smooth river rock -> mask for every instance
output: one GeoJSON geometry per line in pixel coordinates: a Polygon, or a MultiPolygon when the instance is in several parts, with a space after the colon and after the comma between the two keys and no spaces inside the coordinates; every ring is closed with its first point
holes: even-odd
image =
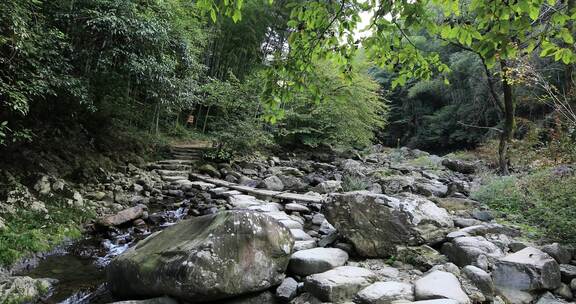
{"type": "Polygon", "coordinates": [[[115,296],[122,298],[155,297],[164,295],[184,300],[193,300],[197,302],[222,299],[264,290],[280,283],[284,277],[294,242],[289,230],[272,218],[262,213],[247,211],[227,211],[186,220],[150,236],[114,259],[108,267],[108,276],[109,288],[115,296]]]}
{"type": "Polygon", "coordinates": [[[351,300],[356,293],[365,287],[373,283],[376,278],[376,274],[369,270],[364,268],[349,266],[341,266],[325,272],[308,276],[305,280],[304,289],[313,295],[321,301],[339,303],[346,300],[351,300]]]}
{"type": "Polygon", "coordinates": [[[348,259],[348,254],[343,250],[336,248],[312,248],[314,249],[301,250],[294,253],[291,257],[288,268],[291,272],[302,276],[306,276],[312,274],[324,272],[336,267],[344,265],[348,259]]]}
{"type": "Polygon", "coordinates": [[[355,302],[359,304],[390,304],[394,301],[401,300],[411,301],[414,300],[414,288],[412,284],[391,281],[389,282],[377,282],[363,289],[356,295],[355,302]]]}
{"type": "Polygon", "coordinates": [[[446,299],[451,299],[456,301],[460,304],[470,304],[471,302],[468,296],[463,290],[457,277],[451,273],[437,270],[429,273],[414,283],[415,287],[415,296],[417,300],[427,300],[443,298],[446,299]]]}

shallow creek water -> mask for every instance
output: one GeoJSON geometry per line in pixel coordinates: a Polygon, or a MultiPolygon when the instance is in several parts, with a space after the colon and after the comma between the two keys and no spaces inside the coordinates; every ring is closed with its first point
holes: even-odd
{"type": "Polygon", "coordinates": [[[50,295],[39,303],[54,304],[101,304],[113,302],[113,298],[106,288],[106,267],[111,260],[125,251],[132,245],[154,232],[174,224],[185,217],[188,210],[187,205],[189,201],[184,201],[180,208],[173,210],[162,210],[158,208],[150,210],[150,214],[160,214],[165,221],[149,228],[143,232],[139,232],[131,227],[119,229],[113,233],[87,235],[84,239],[63,247],[53,253],[40,258],[15,274],[24,275],[36,278],[53,278],[59,281],[50,295]]]}

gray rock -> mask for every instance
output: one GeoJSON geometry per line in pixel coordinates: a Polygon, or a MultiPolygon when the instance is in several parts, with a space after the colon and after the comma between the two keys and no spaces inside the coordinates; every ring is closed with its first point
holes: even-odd
{"type": "Polygon", "coordinates": [[[377,282],[361,290],[355,297],[355,302],[359,304],[389,304],[397,300],[405,300],[410,301],[414,300],[414,288],[411,284],[391,281],[389,282],[377,282]]]}
{"type": "Polygon", "coordinates": [[[546,292],[540,297],[536,303],[537,304],[557,304],[568,303],[557,298],[552,294],[550,292],[546,292]]]}
{"type": "Polygon", "coordinates": [[[313,191],[323,194],[330,193],[338,192],[342,191],[342,182],[340,181],[329,180],[323,182],[319,184],[313,188],[313,191]]]}
{"type": "Polygon", "coordinates": [[[557,243],[552,243],[554,244],[549,244],[542,247],[541,250],[549,255],[553,258],[560,264],[569,264],[572,258],[572,254],[571,254],[570,250],[569,250],[563,246],[557,243]]]}
{"type": "Polygon", "coordinates": [[[189,182],[188,185],[193,189],[197,189],[203,191],[207,191],[216,187],[217,186],[213,184],[200,181],[192,181],[194,182],[189,182]]]}
{"type": "Polygon", "coordinates": [[[495,292],[495,288],[491,276],[487,272],[475,266],[469,265],[463,268],[463,273],[470,281],[473,285],[479,289],[487,300],[492,300],[494,296],[495,292]]]}
{"type": "Polygon", "coordinates": [[[472,174],[476,172],[476,167],[477,166],[472,163],[464,161],[452,159],[444,159],[441,164],[445,166],[445,167],[453,171],[465,174],[472,174]]]}
{"type": "Polygon", "coordinates": [[[470,199],[465,198],[449,197],[444,198],[434,198],[434,200],[438,205],[438,206],[446,209],[450,211],[455,211],[470,210],[474,208],[480,204],[478,202],[470,199]]]}
{"type": "Polygon", "coordinates": [[[313,296],[312,294],[306,292],[304,293],[303,293],[291,301],[290,304],[324,304],[323,301],[320,300],[313,296]]]}
{"type": "Polygon", "coordinates": [[[227,202],[231,205],[236,209],[245,209],[252,206],[258,206],[264,204],[264,202],[255,198],[254,196],[248,195],[232,195],[227,198],[227,202]]]}
{"type": "Polygon", "coordinates": [[[430,270],[433,266],[447,263],[448,261],[447,257],[441,254],[433,248],[427,245],[420,246],[397,246],[397,259],[400,261],[414,266],[421,271],[426,271],[430,270]]]}
{"type": "Polygon", "coordinates": [[[348,260],[348,254],[343,250],[335,248],[312,248],[314,249],[301,250],[296,252],[291,256],[288,268],[291,272],[301,276],[305,276],[317,273],[324,272],[339,266],[343,266],[348,260]]]}
{"type": "Polygon", "coordinates": [[[447,186],[441,182],[436,180],[431,180],[418,178],[413,185],[415,192],[428,197],[429,196],[443,197],[447,195],[448,190],[447,186]]]}
{"type": "Polygon", "coordinates": [[[512,252],[517,252],[529,246],[525,243],[520,241],[512,241],[508,246],[509,250],[512,252]]]}
{"type": "Polygon", "coordinates": [[[364,268],[349,266],[341,266],[322,273],[311,275],[305,278],[305,282],[304,289],[319,299],[326,302],[334,302],[339,303],[346,300],[351,300],[354,295],[360,290],[374,282],[377,276],[371,271],[364,268]]]}
{"type": "Polygon", "coordinates": [[[520,236],[520,232],[517,229],[494,223],[485,223],[481,225],[472,226],[460,229],[459,232],[466,233],[472,236],[483,236],[487,234],[503,234],[508,236],[515,237],[520,236]]]}
{"type": "Polygon", "coordinates": [[[483,223],[480,221],[475,219],[463,218],[455,218],[454,220],[454,224],[456,227],[463,228],[473,226],[480,225],[483,223]]]}
{"type": "Polygon", "coordinates": [[[306,241],[296,241],[294,245],[293,251],[295,252],[297,251],[315,248],[317,247],[317,244],[315,240],[310,240],[306,241]]]}
{"type": "Polygon", "coordinates": [[[122,301],[111,303],[112,304],[178,304],[178,301],[175,300],[169,297],[157,297],[159,298],[155,298],[143,300],[134,300],[122,301]]]}
{"type": "Polygon", "coordinates": [[[238,183],[243,186],[254,187],[256,187],[259,183],[259,182],[253,179],[249,178],[245,176],[240,176],[240,178],[238,178],[238,183]]]}
{"type": "Polygon", "coordinates": [[[33,187],[38,193],[42,195],[46,195],[50,193],[51,192],[51,188],[50,177],[45,175],[42,175],[34,185],[33,187]]]}
{"type": "Polygon", "coordinates": [[[143,216],[145,209],[146,211],[146,206],[142,205],[137,205],[139,206],[132,207],[121,211],[114,215],[110,216],[103,217],[97,220],[97,224],[106,227],[118,226],[132,221],[139,218],[143,216]]]}
{"type": "Polygon", "coordinates": [[[261,303],[273,304],[277,303],[276,299],[273,293],[269,291],[265,291],[259,293],[246,295],[227,300],[215,302],[211,302],[214,304],[263,304],[261,303]]]}
{"type": "Polygon", "coordinates": [[[554,290],[554,294],[558,295],[559,296],[564,299],[568,300],[572,300],[573,296],[572,292],[570,288],[567,284],[561,283],[560,287],[554,290]]]}
{"type": "Polygon", "coordinates": [[[312,218],[312,224],[317,225],[321,225],[325,220],[325,216],[321,213],[316,213],[312,218]]]}
{"type": "Polygon", "coordinates": [[[335,231],[333,231],[328,234],[322,237],[318,242],[318,246],[321,247],[326,247],[332,244],[339,238],[339,234],[335,231]]]}
{"type": "Polygon", "coordinates": [[[472,303],[464,291],[463,291],[459,281],[456,276],[449,272],[439,271],[436,270],[429,273],[414,282],[415,290],[415,296],[417,300],[426,300],[442,298],[455,300],[460,304],[468,304],[472,303]]]}
{"type": "Polygon", "coordinates": [[[301,204],[295,203],[289,203],[284,206],[285,210],[290,211],[304,213],[310,213],[310,209],[307,207],[301,204]]]}
{"type": "Polygon", "coordinates": [[[292,235],[296,241],[306,241],[314,239],[308,234],[302,230],[300,229],[290,229],[290,231],[292,235]]]}
{"type": "Polygon", "coordinates": [[[284,302],[288,302],[297,296],[298,292],[298,282],[292,278],[290,277],[286,277],[278,287],[276,290],[276,297],[280,300],[284,302]]]}
{"type": "Polygon", "coordinates": [[[496,261],[495,268],[492,273],[494,283],[498,288],[502,287],[524,291],[529,291],[546,289],[551,290],[555,289],[560,286],[561,280],[560,269],[556,261],[547,254],[533,247],[528,247],[524,249],[500,259],[496,261]]]}
{"type": "Polygon", "coordinates": [[[285,188],[280,178],[276,176],[271,176],[264,179],[260,182],[259,187],[262,188],[275,191],[281,191],[285,188]]]}
{"type": "Polygon", "coordinates": [[[471,216],[472,214],[472,217],[480,221],[487,222],[489,222],[493,220],[494,218],[491,212],[486,210],[473,210],[471,216]]]}
{"type": "MultiPolygon", "coordinates": [[[[407,302],[406,304],[410,303],[411,304],[458,304],[459,302],[455,300],[449,299],[436,299],[434,300],[425,300],[421,301],[407,302]]],[[[399,303],[394,303],[397,304],[401,304],[399,303]]]]}
{"type": "Polygon", "coordinates": [[[570,283],[572,280],[576,278],[576,266],[569,264],[561,264],[560,266],[561,280],[566,283],[570,283]]]}
{"type": "Polygon", "coordinates": [[[323,206],[327,220],[334,225],[341,235],[354,245],[358,255],[366,257],[386,257],[395,254],[397,245],[420,245],[425,243],[438,241],[444,238],[444,231],[453,226],[453,221],[445,209],[438,208],[434,203],[424,198],[410,194],[406,194],[399,196],[392,196],[376,194],[365,191],[358,191],[339,194],[333,194],[323,206]]]}
{"type": "Polygon", "coordinates": [[[209,164],[204,164],[198,169],[200,173],[209,175],[209,176],[217,178],[220,178],[221,176],[220,172],[213,166],[209,164]]]}
{"type": "Polygon", "coordinates": [[[381,194],[383,193],[381,184],[376,183],[372,183],[368,188],[367,190],[373,193],[377,194],[381,194]]]}
{"type": "Polygon", "coordinates": [[[328,235],[337,231],[336,230],[327,220],[323,220],[325,221],[320,225],[320,227],[318,231],[319,233],[324,235],[328,235]]]}
{"type": "Polygon", "coordinates": [[[461,267],[468,265],[473,265],[488,271],[489,262],[505,255],[499,247],[480,236],[476,237],[468,237],[466,236],[453,239],[452,242],[444,243],[442,247],[441,252],[447,256],[452,262],[461,267]]]}
{"type": "Polygon", "coordinates": [[[305,183],[298,177],[290,175],[278,175],[278,177],[281,181],[284,186],[284,189],[287,190],[298,191],[302,191],[304,190],[309,186],[305,183]]]}
{"type": "Polygon", "coordinates": [[[502,299],[507,303],[522,304],[526,304],[533,303],[535,299],[534,295],[531,293],[526,291],[522,291],[517,289],[501,287],[496,286],[497,292],[502,299]]]}
{"type": "Polygon", "coordinates": [[[294,241],[289,230],[267,215],[258,212],[236,211],[227,211],[216,214],[198,217],[180,222],[148,237],[113,260],[108,267],[108,285],[113,294],[120,297],[151,297],[165,295],[180,299],[194,299],[200,301],[216,300],[264,290],[281,282],[288,264],[294,241]]]}

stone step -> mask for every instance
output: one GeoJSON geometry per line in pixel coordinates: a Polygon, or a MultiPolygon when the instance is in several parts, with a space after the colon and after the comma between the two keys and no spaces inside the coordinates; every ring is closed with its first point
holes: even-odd
{"type": "Polygon", "coordinates": [[[188,172],[189,171],[173,170],[160,170],[162,169],[156,171],[162,176],[176,176],[178,175],[183,176],[187,176],[188,172]]]}
{"type": "Polygon", "coordinates": [[[149,170],[150,169],[166,170],[175,171],[188,171],[192,169],[192,166],[191,166],[187,164],[179,164],[175,163],[169,164],[159,164],[155,163],[157,164],[152,164],[148,165],[149,170]]]}
{"type": "Polygon", "coordinates": [[[162,179],[167,182],[173,182],[181,180],[185,180],[189,179],[185,176],[180,176],[174,175],[176,176],[163,176],[162,179]]]}
{"type": "Polygon", "coordinates": [[[184,160],[174,159],[167,159],[165,160],[161,160],[156,162],[156,164],[172,164],[189,165],[195,163],[193,162],[184,160]]]}
{"type": "Polygon", "coordinates": [[[202,159],[202,155],[190,155],[176,154],[172,154],[172,155],[175,159],[186,160],[197,160],[202,159]]]}

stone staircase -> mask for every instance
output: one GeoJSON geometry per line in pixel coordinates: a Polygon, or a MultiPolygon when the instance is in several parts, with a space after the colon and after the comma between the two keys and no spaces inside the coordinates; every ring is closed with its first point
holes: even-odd
{"type": "Polygon", "coordinates": [[[171,153],[174,159],[179,160],[197,161],[202,159],[202,156],[205,151],[211,147],[211,142],[196,142],[191,144],[187,144],[171,145],[170,148],[171,153]]]}

